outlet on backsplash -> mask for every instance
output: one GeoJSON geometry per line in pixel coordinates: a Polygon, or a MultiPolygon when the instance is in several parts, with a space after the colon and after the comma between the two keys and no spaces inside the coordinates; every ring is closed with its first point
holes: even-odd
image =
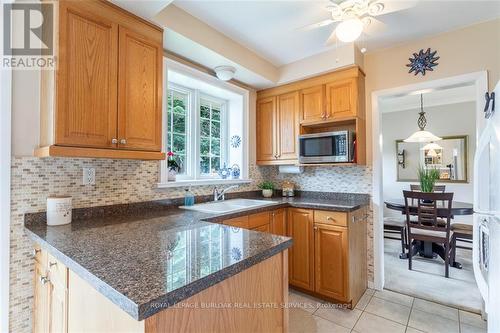
{"type": "Polygon", "coordinates": [[[95,185],[95,168],[83,168],[83,185],[95,185]]]}

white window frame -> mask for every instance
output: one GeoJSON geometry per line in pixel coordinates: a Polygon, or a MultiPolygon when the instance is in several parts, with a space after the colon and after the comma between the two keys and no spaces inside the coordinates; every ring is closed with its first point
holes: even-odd
{"type": "Polygon", "coordinates": [[[197,91],[196,106],[194,121],[198,127],[198,129],[195,141],[197,141],[196,145],[195,156],[197,157],[196,166],[196,175],[195,179],[221,179],[218,177],[201,174],[201,169],[199,165],[201,160],[200,152],[201,138],[200,113],[201,101],[202,99],[210,102],[220,104],[221,106],[221,115],[220,119],[221,125],[221,138],[220,136],[221,144],[220,165],[222,168],[223,163],[227,162],[228,152],[228,146],[227,142],[228,132],[228,118],[227,113],[229,101],[214,97],[204,93],[201,91],[197,91]]]}
{"type": "MultiPolygon", "coordinates": [[[[194,161],[192,161],[193,155],[193,141],[197,141],[192,139],[192,133],[196,133],[196,130],[193,125],[191,120],[192,116],[191,110],[196,103],[195,98],[196,92],[192,89],[168,82],[167,95],[171,89],[172,90],[182,94],[187,94],[186,116],[186,120],[185,120],[188,125],[186,129],[186,139],[187,143],[186,150],[186,161],[187,167],[185,168],[186,172],[185,174],[176,175],[178,179],[191,179],[194,172],[194,161]]],[[[166,123],[168,120],[168,96],[165,98],[166,102],[167,109],[165,113],[165,121],[164,125],[168,129],[168,124],[166,123]]],[[[167,146],[167,140],[169,136],[168,131],[166,131],[164,136],[165,150],[167,146]]]]}
{"type": "MultiPolygon", "coordinates": [[[[164,66],[163,85],[165,89],[163,101],[163,116],[164,122],[162,138],[163,152],[167,148],[166,141],[167,137],[166,132],[167,128],[166,124],[168,104],[166,92],[171,86],[179,86],[168,82],[168,74],[167,67],[177,72],[182,73],[203,81],[217,87],[223,88],[241,96],[243,109],[242,110],[243,115],[242,134],[243,142],[242,146],[243,150],[241,169],[241,179],[199,178],[189,179],[186,177],[178,176],[175,182],[168,181],[168,173],[167,160],[161,161],[160,168],[158,188],[182,187],[202,185],[223,184],[244,184],[253,182],[249,178],[249,130],[248,126],[249,122],[249,111],[250,91],[227,82],[221,81],[211,75],[200,71],[186,65],[164,57],[164,66]]],[[[190,140],[191,146],[191,150],[195,155],[199,150],[199,133],[194,140],[190,140]]],[[[191,102],[199,113],[198,107],[195,105],[198,100],[197,91],[193,90],[191,102]]],[[[198,129],[198,121],[191,121],[191,133],[197,133],[198,129]]],[[[229,128],[226,126],[226,140],[227,142],[229,128]]],[[[228,110],[226,110],[226,117],[228,117],[228,110]]],[[[190,167],[195,167],[193,162],[190,167]]],[[[229,151],[229,145],[227,145],[227,151],[229,151]]],[[[189,89],[183,86],[184,89],[189,89]]],[[[227,125],[228,118],[226,118],[227,125]]]]}

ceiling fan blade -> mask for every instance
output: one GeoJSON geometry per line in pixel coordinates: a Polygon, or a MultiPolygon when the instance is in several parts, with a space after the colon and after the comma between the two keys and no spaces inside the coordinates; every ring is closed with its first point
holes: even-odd
{"type": "Polygon", "coordinates": [[[366,17],[363,19],[363,23],[365,23],[365,26],[363,30],[366,35],[371,36],[376,35],[381,33],[387,29],[387,25],[381,21],[373,17],[366,17]]]}
{"type": "Polygon", "coordinates": [[[333,30],[329,37],[326,41],[324,45],[327,46],[329,46],[333,44],[337,41],[336,30],[337,29],[333,29],[333,30]]]}
{"type": "Polygon", "coordinates": [[[328,20],[325,20],[312,24],[297,28],[296,30],[305,31],[311,30],[317,28],[329,25],[335,23],[335,21],[331,19],[326,19],[328,20]]]}
{"type": "Polygon", "coordinates": [[[418,0],[389,0],[391,1],[386,1],[382,2],[376,1],[373,3],[380,3],[383,5],[383,9],[377,12],[370,13],[371,16],[378,16],[387,14],[391,13],[408,9],[416,6],[418,2],[418,0]]]}

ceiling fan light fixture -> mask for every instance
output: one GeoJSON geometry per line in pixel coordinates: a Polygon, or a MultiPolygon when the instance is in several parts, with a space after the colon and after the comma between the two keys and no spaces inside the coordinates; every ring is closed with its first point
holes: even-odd
{"type": "Polygon", "coordinates": [[[336,35],[339,40],[343,42],[352,42],[356,40],[361,34],[363,30],[364,25],[362,21],[358,18],[352,18],[344,21],[340,22],[336,29],[336,35]]]}
{"type": "Polygon", "coordinates": [[[230,66],[218,66],[214,68],[217,78],[218,78],[223,81],[228,81],[232,79],[233,78],[236,71],[236,70],[234,67],[230,66]]]}

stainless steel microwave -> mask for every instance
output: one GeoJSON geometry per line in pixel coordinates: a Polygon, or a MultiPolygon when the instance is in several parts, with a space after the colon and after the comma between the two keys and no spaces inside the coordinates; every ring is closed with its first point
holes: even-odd
{"type": "Polygon", "coordinates": [[[355,154],[355,144],[354,133],[345,129],[344,131],[327,132],[321,133],[299,135],[299,163],[320,163],[353,162],[355,154]]]}

